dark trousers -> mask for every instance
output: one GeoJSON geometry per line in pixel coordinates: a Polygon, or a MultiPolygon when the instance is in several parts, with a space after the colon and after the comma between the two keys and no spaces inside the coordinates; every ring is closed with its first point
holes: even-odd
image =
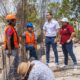
{"type": "Polygon", "coordinates": [[[64,64],[67,65],[68,65],[68,54],[69,54],[73,61],[74,65],[77,65],[77,61],[73,51],[73,45],[72,40],[70,43],[66,43],[62,45],[62,48],[64,56],[64,64]]]}
{"type": "Polygon", "coordinates": [[[26,50],[29,50],[30,54],[29,52],[30,56],[30,58],[34,57],[37,61],[38,58],[36,53],[36,49],[31,45],[26,45],[26,50]]]}
{"type": "Polygon", "coordinates": [[[54,52],[55,59],[55,63],[59,64],[58,63],[58,56],[57,45],[58,44],[54,43],[55,37],[46,37],[46,42],[45,40],[46,46],[46,63],[49,63],[50,61],[50,47],[52,44],[52,48],[54,52]]]}

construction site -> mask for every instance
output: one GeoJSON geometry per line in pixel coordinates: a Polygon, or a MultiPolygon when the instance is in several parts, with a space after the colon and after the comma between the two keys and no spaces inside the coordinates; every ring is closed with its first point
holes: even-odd
{"type": "MultiPolygon", "coordinates": [[[[55,79],[52,80],[80,80],[80,44],[80,1],[78,0],[0,0],[0,80],[23,80],[20,75],[13,71],[15,67],[14,68],[15,56],[10,54],[9,55],[8,57],[6,54],[9,53],[8,50],[10,51],[10,49],[12,54],[12,50],[8,47],[11,47],[7,45],[10,45],[13,46],[13,41],[14,43],[18,40],[17,39],[14,35],[16,35],[19,37],[19,43],[18,41],[19,46],[18,48],[19,59],[19,63],[23,62],[34,61],[34,58],[33,59],[29,59],[30,56],[35,57],[33,56],[35,55],[30,55],[30,53],[29,51],[25,51],[27,50],[27,45],[26,47],[25,42],[27,43],[28,38],[27,36],[26,41],[24,35],[26,31],[26,24],[28,28],[28,23],[31,22],[32,24],[33,29],[35,36],[36,43],[36,47],[35,48],[38,59],[38,61],[42,62],[44,64],[52,71],[55,78],[55,79]],[[60,28],[60,30],[62,25],[60,20],[65,17],[69,19],[69,24],[73,26],[74,30],[73,32],[77,33],[76,34],[74,37],[70,36],[72,42],[73,40],[73,46],[72,44],[73,51],[75,55],[77,63],[77,70],[74,71],[74,67],[73,64],[74,60],[70,58],[72,58],[71,55],[68,58],[68,64],[66,68],[61,68],[60,65],[61,67],[64,63],[64,59],[65,59],[63,52],[64,53],[62,46],[63,44],[60,43],[60,38],[57,43],[57,47],[59,63],[58,67],[56,69],[55,62],[55,57],[56,57],[53,46],[52,44],[52,48],[50,45],[50,61],[47,66],[47,61],[49,56],[47,56],[47,44],[44,40],[44,37],[46,41],[46,38],[44,36],[44,29],[43,29],[45,24],[44,23],[47,22],[47,19],[46,17],[48,12],[52,12],[51,16],[59,23],[60,28]],[[10,41],[12,42],[8,44],[7,37],[7,36],[6,32],[7,31],[6,27],[8,24],[9,22],[10,24],[12,23],[8,21],[10,20],[7,20],[6,16],[10,14],[14,14],[16,17],[16,21],[15,30],[13,30],[13,34],[14,32],[13,38],[14,40],[10,41]],[[6,50],[4,47],[5,43],[6,45],[6,50]],[[4,41],[4,37],[6,38],[4,41]],[[15,74],[15,78],[14,76],[13,74],[15,74]],[[6,29],[6,31],[4,30],[6,29]],[[5,33],[6,35],[4,35],[5,33]]],[[[49,31],[45,30],[47,34],[47,32],[49,31]]],[[[49,33],[52,34],[52,33],[54,30],[53,31],[49,33]]],[[[41,80],[41,79],[35,79],[37,80],[41,80]]],[[[14,50],[13,48],[13,51],[15,54],[14,50]]],[[[16,59],[16,63],[17,65],[17,61],[16,59]]],[[[43,79],[42,80],[46,80],[47,79],[43,79]]],[[[34,79],[30,79],[33,80],[35,80],[34,79]]],[[[16,57],[17,58],[18,60],[18,57],[16,57]]],[[[27,80],[29,79],[24,79],[27,80]]],[[[67,20],[66,22],[68,22],[67,20]]],[[[33,46],[35,46],[34,44],[33,46]]],[[[35,53],[34,51],[33,53],[35,53]]],[[[15,23],[15,20],[14,21],[15,23]]],[[[48,23],[46,24],[47,25],[48,23]]]]}

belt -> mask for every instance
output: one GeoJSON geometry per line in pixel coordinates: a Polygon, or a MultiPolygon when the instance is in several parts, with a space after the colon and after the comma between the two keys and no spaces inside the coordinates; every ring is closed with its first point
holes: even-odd
{"type": "Polygon", "coordinates": [[[46,38],[56,38],[56,36],[51,36],[53,37],[46,36],[46,38]]]}

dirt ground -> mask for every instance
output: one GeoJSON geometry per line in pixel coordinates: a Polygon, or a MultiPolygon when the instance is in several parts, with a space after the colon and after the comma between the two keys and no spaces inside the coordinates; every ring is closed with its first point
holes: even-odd
{"type": "MultiPolygon", "coordinates": [[[[56,69],[54,65],[54,54],[51,48],[50,57],[50,62],[49,66],[52,70],[54,75],[55,75],[56,80],[80,80],[80,44],[76,44],[78,43],[74,44],[74,52],[77,58],[78,64],[78,68],[75,72],[73,68],[73,63],[70,57],[69,58],[69,64],[66,69],[56,69]]],[[[59,56],[59,68],[62,64],[63,66],[63,61],[64,59],[63,54],[61,48],[60,44],[59,46],[58,44],[58,50],[59,54],[58,52],[59,56]]],[[[4,67],[1,65],[3,65],[1,60],[2,60],[1,56],[2,58],[1,53],[1,48],[0,51],[0,68],[4,67]]],[[[0,70],[0,80],[4,80],[2,79],[4,75],[2,74],[4,74],[3,71],[0,70]]],[[[45,55],[42,57],[42,62],[45,63],[46,62],[45,55]]]]}
{"type": "MultiPolygon", "coordinates": [[[[56,80],[80,80],[80,44],[74,44],[74,49],[73,47],[74,51],[74,52],[76,56],[78,63],[78,69],[74,71],[73,64],[73,63],[70,57],[69,58],[69,64],[66,69],[60,69],[62,68],[57,69],[55,68],[54,63],[54,54],[51,48],[50,57],[50,62],[49,67],[52,69],[55,76],[56,80]]],[[[64,59],[63,54],[61,48],[61,46],[58,46],[58,50],[59,54],[58,52],[59,56],[59,68],[62,64],[63,66],[63,61],[64,59]]],[[[42,58],[42,60],[45,64],[45,54],[42,58]]]]}

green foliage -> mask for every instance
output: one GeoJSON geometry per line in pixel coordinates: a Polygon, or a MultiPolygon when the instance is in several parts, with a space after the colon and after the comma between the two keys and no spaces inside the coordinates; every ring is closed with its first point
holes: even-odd
{"type": "Polygon", "coordinates": [[[34,23],[35,22],[36,22],[37,17],[37,13],[35,7],[33,6],[28,10],[29,12],[28,11],[27,21],[30,21],[34,23]]]}
{"type": "Polygon", "coordinates": [[[60,3],[50,3],[48,6],[48,11],[49,11],[53,12],[55,18],[59,17],[58,16],[58,11],[60,7],[60,3]]]}
{"type": "Polygon", "coordinates": [[[69,17],[69,16],[71,12],[71,5],[70,0],[63,0],[61,4],[59,3],[50,3],[49,6],[49,10],[54,10],[52,11],[56,10],[55,11],[54,17],[59,18],[64,17],[62,16],[68,17],[69,17]]]}
{"type": "Polygon", "coordinates": [[[79,17],[80,13],[80,0],[71,0],[71,2],[72,8],[71,6],[72,13],[74,10],[74,13],[77,19],[79,17]]]}
{"type": "Polygon", "coordinates": [[[58,15],[65,16],[65,17],[69,17],[71,11],[71,7],[70,0],[63,0],[61,7],[58,13],[58,15]]]}
{"type": "Polygon", "coordinates": [[[76,36],[76,38],[80,40],[80,30],[76,30],[75,28],[76,36]]]}
{"type": "Polygon", "coordinates": [[[37,18],[37,14],[36,9],[34,4],[32,4],[26,3],[24,6],[24,7],[20,4],[18,5],[17,12],[17,16],[20,22],[21,21],[23,24],[22,25],[26,23],[26,22],[30,22],[29,21],[34,23],[35,21],[36,23],[37,18]]]}
{"type": "Polygon", "coordinates": [[[27,4],[27,6],[25,6],[25,9],[23,10],[23,8],[22,5],[19,6],[17,10],[17,15],[19,17],[19,19],[21,19],[21,17],[23,17],[22,15],[24,15],[24,17],[27,23],[28,21],[35,22],[37,18],[37,12],[36,12],[36,9],[34,5],[27,4]],[[25,13],[23,14],[23,13],[25,13]],[[25,15],[24,14],[25,14],[25,15]]]}
{"type": "MultiPolygon", "coordinates": [[[[37,19],[37,14],[36,9],[34,4],[25,3],[22,7],[22,3],[20,3],[17,8],[17,15],[19,22],[20,23],[16,26],[20,26],[18,27],[18,31],[20,36],[25,29],[25,26],[26,22],[31,22],[35,23],[37,19]]],[[[23,1],[27,2],[25,0],[23,1]]]]}
{"type": "Polygon", "coordinates": [[[56,8],[58,8],[60,4],[58,3],[50,3],[48,6],[49,9],[56,8]]]}

